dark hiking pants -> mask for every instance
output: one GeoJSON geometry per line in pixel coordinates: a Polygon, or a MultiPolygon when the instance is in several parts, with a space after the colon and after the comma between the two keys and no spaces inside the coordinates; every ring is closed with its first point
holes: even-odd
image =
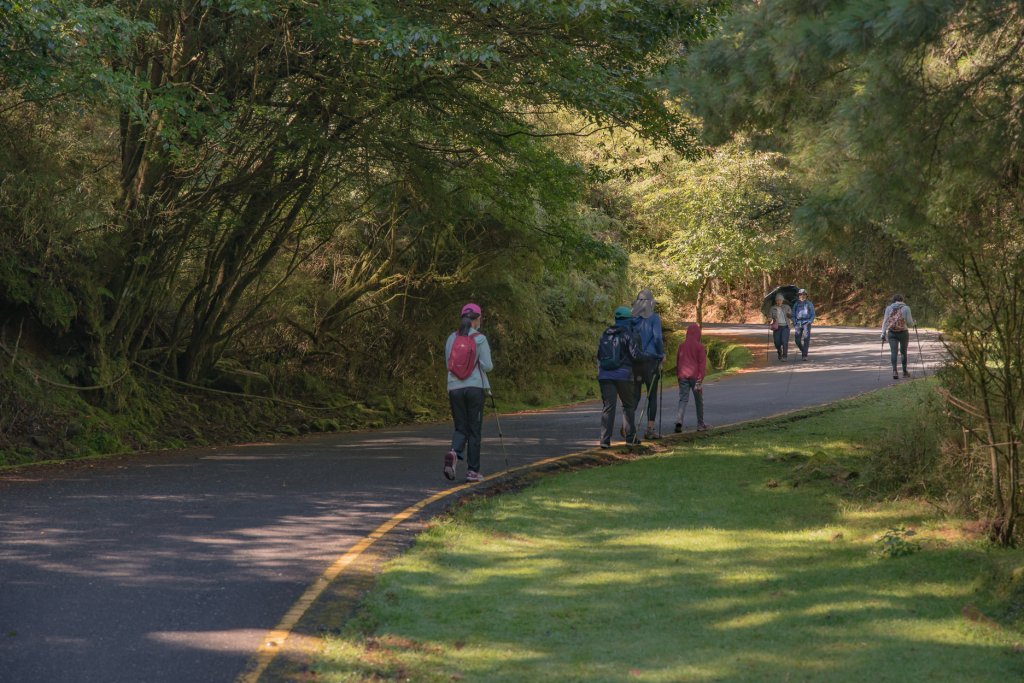
{"type": "Polygon", "coordinates": [[[907,353],[910,335],[909,330],[899,331],[895,331],[889,330],[887,337],[890,348],[891,356],[891,366],[895,374],[897,367],[897,359],[898,353],[902,358],[902,368],[903,372],[907,372],[907,353]]]}
{"type": "Polygon", "coordinates": [[[634,382],[630,380],[599,380],[600,389],[603,405],[601,423],[601,444],[610,445],[615,422],[617,404],[618,400],[622,401],[626,428],[626,439],[628,443],[634,443],[636,435],[635,418],[636,400],[634,394],[634,382]]]}
{"type": "Polygon", "coordinates": [[[797,323],[795,326],[795,333],[794,340],[803,357],[807,357],[811,341],[811,323],[797,323]]]}
{"type": "Polygon", "coordinates": [[[784,358],[788,356],[788,346],[790,334],[790,328],[787,326],[780,326],[779,329],[773,331],[773,337],[774,345],[780,358],[784,358]]]}
{"type": "Polygon", "coordinates": [[[657,395],[660,382],[660,362],[656,359],[648,359],[633,365],[634,379],[634,398],[638,409],[642,392],[645,388],[647,392],[647,406],[646,413],[648,421],[653,422],[657,415],[657,395]]]}
{"type": "Polygon", "coordinates": [[[451,448],[460,454],[466,449],[466,455],[468,470],[480,472],[480,459],[482,426],[485,401],[485,394],[482,388],[470,387],[449,391],[450,404],[455,430],[452,439],[451,448]]]}

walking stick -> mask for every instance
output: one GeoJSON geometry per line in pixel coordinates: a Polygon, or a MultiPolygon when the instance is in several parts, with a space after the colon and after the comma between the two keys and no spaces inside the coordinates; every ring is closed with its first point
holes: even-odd
{"type": "Polygon", "coordinates": [[[884,337],[881,342],[878,370],[876,377],[876,382],[880,381],[880,376],[884,355],[884,350],[885,342],[884,337]]]}
{"type": "Polygon", "coordinates": [[[922,376],[926,376],[927,372],[923,357],[923,353],[919,335],[918,329],[916,325],[914,325],[915,335],[919,352],[919,363],[921,366],[922,372],[922,376]]]}
{"type": "Polygon", "coordinates": [[[658,433],[659,437],[663,436],[662,426],[663,406],[663,378],[662,373],[663,361],[659,361],[658,380],[658,433]]]}
{"type": "Polygon", "coordinates": [[[506,468],[506,472],[510,469],[509,460],[503,439],[503,434],[500,423],[500,419],[493,394],[489,392],[490,397],[498,431],[499,439],[505,462],[506,468]]]}

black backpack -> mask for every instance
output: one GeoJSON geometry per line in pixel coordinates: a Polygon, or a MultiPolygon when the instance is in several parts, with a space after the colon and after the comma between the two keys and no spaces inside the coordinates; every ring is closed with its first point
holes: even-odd
{"type": "Polygon", "coordinates": [[[628,362],[628,351],[626,347],[627,342],[624,334],[627,330],[617,327],[609,327],[603,332],[598,345],[597,357],[600,368],[606,370],[615,370],[620,368],[628,362]]]}

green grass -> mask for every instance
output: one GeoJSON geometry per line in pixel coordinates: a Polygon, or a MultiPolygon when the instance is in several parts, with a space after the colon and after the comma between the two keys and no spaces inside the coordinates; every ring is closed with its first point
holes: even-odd
{"type": "Polygon", "coordinates": [[[858,496],[853,474],[896,413],[920,399],[926,383],[912,383],[871,395],[815,417],[759,427],[690,443],[666,455],[547,478],[523,493],[476,501],[432,525],[409,553],[388,565],[357,618],[329,640],[314,669],[322,681],[758,681],[1010,681],[1024,678],[1021,632],[989,617],[1020,613],[1007,607],[993,587],[993,571],[1022,565],[1021,551],[999,551],[957,532],[957,525],[937,518],[920,502],[882,503],[858,496]],[[879,540],[888,529],[902,525],[914,531],[922,550],[898,557],[881,556],[879,540]]]}

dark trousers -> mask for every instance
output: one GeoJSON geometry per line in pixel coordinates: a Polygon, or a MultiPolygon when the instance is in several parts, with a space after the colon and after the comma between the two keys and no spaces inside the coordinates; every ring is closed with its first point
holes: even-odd
{"type": "Polygon", "coordinates": [[[647,395],[647,420],[653,422],[657,415],[657,395],[660,382],[660,362],[656,359],[650,359],[639,362],[633,366],[634,378],[634,396],[638,408],[642,392],[646,387],[647,395]]]}
{"type": "Polygon", "coordinates": [[[803,357],[807,357],[811,341],[811,323],[797,323],[795,326],[795,333],[794,340],[803,357]]]}
{"type": "Polygon", "coordinates": [[[482,388],[470,387],[449,391],[450,404],[455,430],[452,439],[451,448],[460,454],[466,449],[466,455],[468,470],[480,472],[480,461],[482,426],[485,400],[485,394],[482,388]]]}
{"type": "Polygon", "coordinates": [[[678,412],[676,422],[681,425],[684,423],[684,415],[688,403],[690,391],[694,394],[697,421],[698,426],[704,424],[704,412],[703,391],[696,389],[697,380],[690,378],[678,379],[679,385],[679,397],[678,412]]]}
{"type": "Polygon", "coordinates": [[[887,336],[891,354],[891,365],[895,374],[897,365],[897,358],[898,352],[902,357],[902,371],[907,372],[907,351],[910,337],[909,330],[899,331],[894,331],[890,330],[887,336]]]}
{"type": "Polygon", "coordinates": [[[779,329],[773,331],[773,337],[774,345],[780,357],[784,358],[788,356],[788,347],[790,332],[790,328],[787,326],[780,326],[779,329]]]}
{"type": "Polygon", "coordinates": [[[617,404],[618,400],[622,401],[627,433],[626,438],[628,443],[634,442],[636,435],[635,419],[636,399],[634,395],[634,382],[630,380],[599,380],[600,391],[603,404],[601,423],[601,443],[610,444],[615,421],[617,404]]]}

